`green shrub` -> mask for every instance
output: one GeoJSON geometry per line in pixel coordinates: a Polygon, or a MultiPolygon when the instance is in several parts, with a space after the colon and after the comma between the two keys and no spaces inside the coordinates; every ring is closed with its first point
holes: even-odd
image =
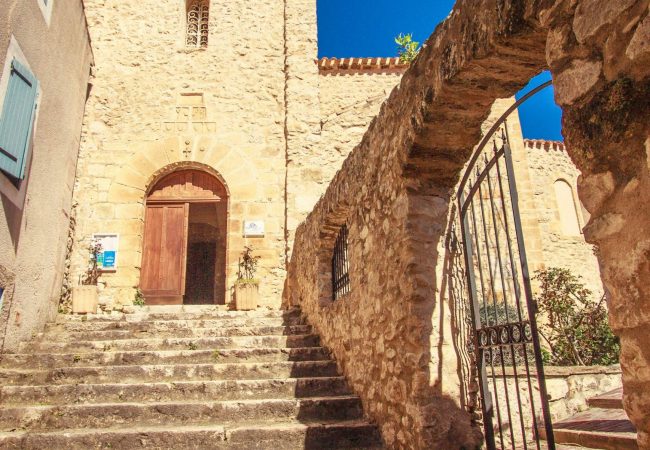
{"type": "Polygon", "coordinates": [[[549,268],[535,272],[535,277],[540,283],[540,292],[537,298],[540,315],[538,321],[540,336],[548,352],[545,358],[550,363],[556,365],[610,365],[618,362],[620,347],[618,339],[612,332],[607,321],[607,311],[604,305],[604,296],[597,302],[592,299],[593,293],[583,285],[579,277],[574,276],[569,270],[561,268],[549,268]]]}

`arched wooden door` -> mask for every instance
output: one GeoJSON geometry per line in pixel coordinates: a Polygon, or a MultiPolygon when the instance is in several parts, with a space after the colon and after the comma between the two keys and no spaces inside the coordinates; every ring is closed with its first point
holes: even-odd
{"type": "Polygon", "coordinates": [[[172,173],[159,180],[147,195],[140,283],[140,288],[147,304],[222,303],[225,299],[225,269],[227,192],[224,185],[214,176],[198,170],[181,170],[172,173]]]}

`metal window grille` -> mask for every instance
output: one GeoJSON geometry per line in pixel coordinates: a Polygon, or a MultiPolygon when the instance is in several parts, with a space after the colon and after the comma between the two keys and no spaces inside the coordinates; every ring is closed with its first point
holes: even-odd
{"type": "Polygon", "coordinates": [[[187,19],[186,42],[186,47],[205,48],[208,44],[208,33],[209,11],[209,2],[204,0],[194,0],[189,3],[187,9],[187,19]]]}
{"type": "Polygon", "coordinates": [[[348,230],[346,225],[343,225],[340,229],[336,240],[332,257],[332,292],[333,300],[339,299],[350,291],[349,267],[348,250],[348,230]]]}

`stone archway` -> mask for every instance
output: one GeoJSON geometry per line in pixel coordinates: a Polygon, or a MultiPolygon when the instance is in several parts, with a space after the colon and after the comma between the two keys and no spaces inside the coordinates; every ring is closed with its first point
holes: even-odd
{"type": "Polygon", "coordinates": [[[550,67],[556,89],[556,101],[564,108],[563,124],[568,153],[582,172],[578,195],[591,216],[584,233],[588,241],[598,246],[604,284],[609,292],[610,322],[621,339],[626,412],[637,427],[640,448],[650,447],[650,392],[648,331],[650,327],[650,239],[646,230],[650,229],[650,109],[650,50],[647,37],[650,29],[647,0],[521,0],[459,0],[447,20],[440,24],[370,126],[359,146],[353,151],[312,213],[297,231],[289,274],[287,302],[299,305],[320,332],[324,344],[331,348],[372,417],[380,424],[388,446],[399,448],[454,448],[473,445],[464,412],[453,404],[457,397],[453,351],[448,343],[450,322],[444,280],[445,254],[442,248],[451,208],[451,193],[476,142],[494,99],[512,96],[540,71],[550,67]],[[353,289],[345,303],[326,310],[319,303],[315,248],[329,213],[349,203],[351,261],[353,289]]]}
{"type": "Polygon", "coordinates": [[[214,175],[206,171],[182,167],[157,177],[147,191],[146,198],[140,288],[148,304],[225,304],[228,210],[228,191],[226,185],[214,175]]]}

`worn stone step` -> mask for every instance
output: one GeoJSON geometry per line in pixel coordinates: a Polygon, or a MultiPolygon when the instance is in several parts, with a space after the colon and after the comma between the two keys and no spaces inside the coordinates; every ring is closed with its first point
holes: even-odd
{"type": "Polygon", "coordinates": [[[327,377],[248,380],[199,381],[184,381],[161,383],[149,383],[127,384],[123,383],[107,384],[76,384],[24,386],[4,386],[0,388],[0,405],[50,405],[88,403],[109,403],[122,402],[226,400],[267,399],[275,398],[279,399],[350,395],[351,392],[342,376],[327,377]]]}
{"type": "Polygon", "coordinates": [[[240,311],[227,311],[217,307],[202,305],[172,305],[168,306],[134,308],[137,312],[131,313],[97,314],[77,315],[59,315],[56,321],[61,323],[68,322],[121,322],[167,320],[212,320],[252,318],[275,318],[286,319],[300,317],[300,310],[268,310],[240,311]]]}
{"type": "MultiPolygon", "coordinates": [[[[633,425],[629,420],[624,410],[591,408],[553,424],[555,442],[559,444],[569,444],[592,448],[614,450],[637,450],[636,431],[633,425]]],[[[545,439],[545,433],[540,429],[540,435],[545,439]]]]}
{"type": "Polygon", "coordinates": [[[360,400],[355,396],[341,396],[298,399],[273,399],[221,401],[125,403],[87,404],[48,406],[23,406],[3,407],[0,411],[0,431],[28,430],[35,431],[49,431],[68,428],[112,428],[131,425],[135,418],[140,426],[160,425],[164,424],[170,427],[212,422],[231,423],[246,421],[297,419],[313,421],[353,420],[363,418],[363,413],[360,400]]]}
{"type": "Polygon", "coordinates": [[[80,429],[43,433],[14,432],[10,433],[0,433],[0,447],[9,450],[17,449],[84,450],[95,448],[135,449],[140,448],[186,450],[211,449],[246,450],[252,449],[295,450],[354,449],[384,449],[376,427],[364,421],[344,421],[333,423],[315,423],[294,421],[274,424],[239,424],[235,426],[226,426],[218,424],[168,427],[164,426],[152,427],[137,427],[118,429],[80,429]]]}
{"type": "Polygon", "coordinates": [[[157,331],[165,331],[182,329],[205,328],[242,327],[273,326],[279,326],[302,325],[302,319],[298,316],[284,318],[243,318],[239,317],[219,319],[183,320],[128,320],[130,321],[70,320],[51,323],[46,326],[46,332],[69,331],[96,331],[119,330],[138,330],[145,329],[152,332],[157,331]]]}
{"type": "Polygon", "coordinates": [[[623,402],[622,398],[623,394],[622,386],[618,388],[594,397],[589,398],[587,402],[590,407],[608,409],[623,409],[623,402]]]}
{"type": "Polygon", "coordinates": [[[236,349],[192,350],[127,351],[118,352],[108,351],[101,351],[78,353],[42,353],[20,354],[5,354],[0,362],[0,368],[22,368],[41,369],[77,366],[112,365],[151,365],[155,364],[202,363],[261,362],[292,361],[315,361],[330,360],[329,353],[324,347],[305,347],[301,348],[258,348],[236,349]]]}
{"type": "Polygon", "coordinates": [[[176,350],[187,349],[191,350],[204,349],[253,348],[267,347],[278,348],[314,347],[320,345],[318,336],[314,334],[307,335],[275,336],[245,336],[190,338],[154,338],[126,339],[99,341],[59,341],[55,340],[39,341],[34,341],[22,344],[19,349],[19,353],[67,353],[97,351],[134,351],[157,350],[176,350]]]}
{"type": "Polygon", "coordinates": [[[41,341],[64,340],[78,341],[117,340],[128,339],[165,338],[193,338],[246,336],[303,335],[310,334],[312,330],[310,325],[300,325],[284,326],[275,326],[239,327],[225,327],[203,328],[199,327],[171,330],[151,330],[143,327],[139,329],[106,330],[92,331],[56,332],[41,333],[38,337],[41,341]]]}
{"type": "Polygon", "coordinates": [[[54,384],[83,383],[89,384],[106,383],[135,383],[165,381],[251,379],[318,377],[329,377],[338,375],[335,361],[304,361],[296,362],[240,363],[210,364],[188,364],[109,366],[69,367],[39,370],[23,369],[0,369],[0,385],[31,385],[54,384]]]}

